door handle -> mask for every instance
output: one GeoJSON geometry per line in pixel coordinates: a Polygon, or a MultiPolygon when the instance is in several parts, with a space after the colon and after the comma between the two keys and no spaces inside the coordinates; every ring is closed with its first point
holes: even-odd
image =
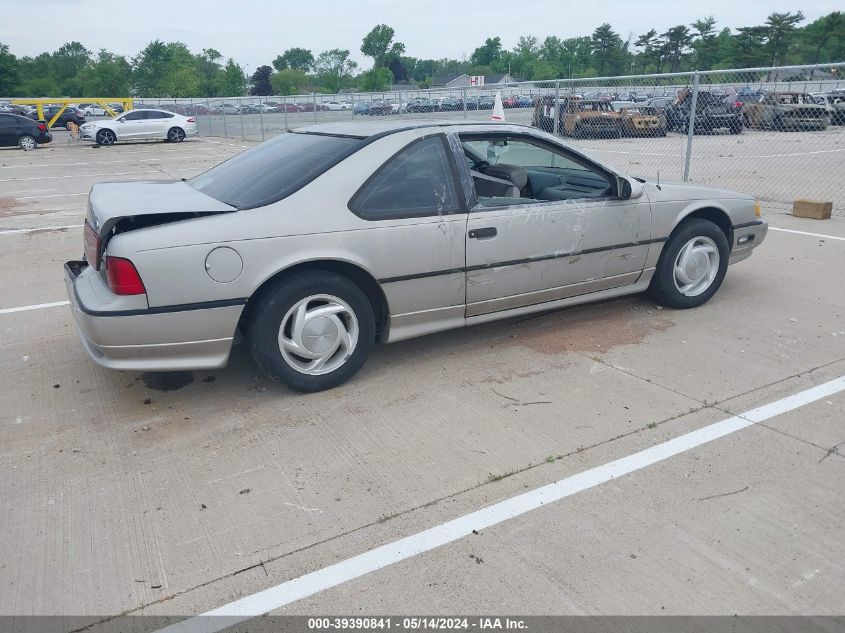
{"type": "Polygon", "coordinates": [[[468,231],[468,237],[474,239],[482,238],[487,237],[492,237],[497,235],[497,229],[494,227],[484,227],[486,228],[475,229],[468,231]]]}

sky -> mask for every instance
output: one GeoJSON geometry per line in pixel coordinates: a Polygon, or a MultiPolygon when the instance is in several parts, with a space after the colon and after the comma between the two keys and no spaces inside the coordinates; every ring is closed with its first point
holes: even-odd
{"type": "Polygon", "coordinates": [[[305,47],[316,54],[331,48],[349,49],[363,69],[372,63],[360,53],[361,40],[376,24],[385,23],[395,29],[397,40],[406,43],[406,54],[422,58],[466,58],[488,37],[499,35],[506,50],[514,46],[521,35],[572,37],[590,34],[600,23],[609,22],[623,38],[636,37],[654,27],[659,32],[713,14],[720,28],[761,24],[771,12],[803,10],[808,22],[843,7],[840,0],[708,0],[695,4],[681,0],[529,0],[525,1],[479,0],[421,0],[417,2],[374,0],[202,0],[124,0],[110,4],[97,0],[38,0],[38,28],[20,28],[33,18],[30,2],[3,1],[0,43],[8,44],[13,54],[26,57],[53,50],[73,39],[95,52],[102,48],[132,57],[152,40],[182,41],[194,52],[213,47],[227,57],[232,57],[250,73],[290,47],[305,47]]]}

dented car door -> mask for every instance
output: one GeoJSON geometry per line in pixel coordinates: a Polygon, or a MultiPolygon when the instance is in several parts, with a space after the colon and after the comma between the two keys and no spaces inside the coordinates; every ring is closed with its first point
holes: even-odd
{"type": "MultiPolygon", "coordinates": [[[[636,198],[622,199],[618,196],[616,180],[597,170],[584,170],[582,174],[554,167],[529,166],[527,187],[536,199],[504,198],[479,199],[470,211],[466,236],[466,317],[474,316],[562,299],[572,296],[632,284],[639,278],[643,270],[651,237],[651,213],[647,198],[640,189],[636,198]],[[592,190],[594,197],[578,197],[578,182],[594,183],[608,177],[606,191],[592,190]],[[565,177],[569,183],[553,184],[565,177]]],[[[511,153],[498,157],[504,161],[525,163],[524,157],[511,153]]]]}

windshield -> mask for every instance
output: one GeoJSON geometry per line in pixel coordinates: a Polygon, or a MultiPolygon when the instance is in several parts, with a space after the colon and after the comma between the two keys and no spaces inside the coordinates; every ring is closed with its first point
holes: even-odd
{"type": "Polygon", "coordinates": [[[316,134],[286,133],[246,151],[188,181],[193,188],[220,201],[239,209],[247,209],[266,205],[282,199],[293,193],[358,149],[363,143],[362,139],[316,134]]]}

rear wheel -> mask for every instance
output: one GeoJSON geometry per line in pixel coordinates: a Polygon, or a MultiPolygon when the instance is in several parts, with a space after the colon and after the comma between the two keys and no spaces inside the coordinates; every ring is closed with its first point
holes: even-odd
{"type": "Polygon", "coordinates": [[[114,132],[108,129],[104,129],[99,131],[96,135],[96,140],[98,144],[106,146],[114,144],[117,140],[114,132]]]}
{"type": "Polygon", "coordinates": [[[178,127],[173,127],[168,131],[167,136],[168,141],[177,143],[182,142],[185,138],[185,131],[178,127]]]}
{"type": "Polygon", "coordinates": [[[250,350],[258,366],[272,377],[298,391],[313,392],[332,388],[348,380],[363,366],[375,341],[375,320],[372,307],[365,293],[349,279],[329,271],[302,272],[280,280],[259,298],[248,323],[248,337],[250,350]]]}
{"type": "Polygon", "coordinates": [[[729,256],[729,246],[725,234],[715,223],[699,218],[692,218],[682,223],[671,236],[662,253],[648,292],[658,301],[672,307],[682,309],[696,307],[708,301],[719,288],[724,278],[727,268],[729,256]]]}
{"type": "Polygon", "coordinates": [[[25,151],[29,151],[33,150],[37,148],[37,143],[34,137],[30,135],[24,135],[19,138],[18,146],[25,151]]]}

